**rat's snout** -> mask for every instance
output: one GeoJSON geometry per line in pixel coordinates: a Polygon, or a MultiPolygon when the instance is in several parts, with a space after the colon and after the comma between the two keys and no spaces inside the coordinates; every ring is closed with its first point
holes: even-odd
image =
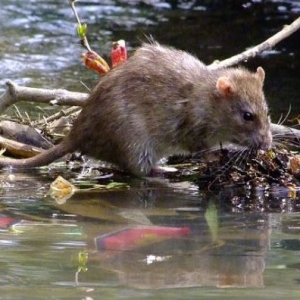
{"type": "Polygon", "coordinates": [[[272,139],[272,134],[270,129],[266,130],[261,130],[254,135],[253,144],[253,146],[257,149],[263,150],[267,150],[271,149],[272,145],[273,137],[272,139]]]}

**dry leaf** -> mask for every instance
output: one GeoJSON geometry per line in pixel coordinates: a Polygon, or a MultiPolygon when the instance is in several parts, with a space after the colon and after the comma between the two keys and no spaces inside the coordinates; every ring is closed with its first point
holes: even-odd
{"type": "Polygon", "coordinates": [[[290,160],[290,167],[292,174],[298,174],[300,169],[300,158],[296,156],[295,157],[291,157],[290,160]]]}
{"type": "Polygon", "coordinates": [[[48,194],[58,203],[56,204],[63,204],[74,194],[77,189],[77,188],[68,181],[59,175],[51,184],[50,187],[48,194]]]}

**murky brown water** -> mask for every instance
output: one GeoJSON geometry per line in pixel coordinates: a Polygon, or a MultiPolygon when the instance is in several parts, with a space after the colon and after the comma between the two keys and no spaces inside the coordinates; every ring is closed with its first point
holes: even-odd
{"type": "MultiPolygon", "coordinates": [[[[51,182],[60,174],[82,188],[81,182],[108,183],[96,174],[69,170],[64,167],[51,167],[24,173],[3,169],[0,174],[0,299],[242,299],[299,299],[299,263],[300,239],[299,195],[294,191],[273,189],[268,194],[258,190],[229,189],[216,194],[199,191],[197,187],[187,183],[176,183],[165,180],[135,180],[128,178],[117,178],[130,187],[117,190],[97,190],[78,193],[64,203],[58,203],[47,194],[51,182]]],[[[214,1],[214,6],[207,6],[207,1],[197,1],[192,10],[187,2],[173,10],[165,1],[152,6],[134,6],[122,1],[83,1],[78,4],[80,15],[89,24],[90,40],[93,47],[103,53],[109,53],[111,41],[125,38],[129,51],[139,44],[144,35],[152,35],[160,41],[195,53],[206,63],[233,55],[265,39],[297,16],[300,11],[299,1],[272,1],[262,9],[258,0],[233,8],[224,12],[223,1],[214,1]]],[[[0,89],[4,92],[6,79],[11,79],[19,84],[36,87],[63,88],[85,92],[80,80],[92,88],[98,77],[81,66],[79,56],[82,51],[78,45],[73,17],[67,1],[8,1],[2,0],[0,14],[1,33],[0,38],[0,89]]],[[[295,109],[299,103],[300,84],[297,72],[299,68],[299,33],[249,63],[248,67],[254,68],[260,63],[267,71],[266,91],[274,115],[286,114],[290,102],[295,109]]]]}

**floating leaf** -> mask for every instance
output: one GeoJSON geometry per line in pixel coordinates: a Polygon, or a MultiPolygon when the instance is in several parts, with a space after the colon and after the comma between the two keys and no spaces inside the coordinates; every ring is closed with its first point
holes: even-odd
{"type": "Polygon", "coordinates": [[[59,175],[50,185],[49,194],[58,204],[62,204],[66,202],[66,200],[70,198],[74,193],[77,189],[77,188],[68,181],[59,175]]]}
{"type": "Polygon", "coordinates": [[[105,185],[101,184],[95,184],[91,182],[82,181],[78,181],[77,183],[76,181],[76,185],[80,187],[80,192],[86,193],[84,192],[99,190],[114,190],[125,189],[129,189],[130,187],[128,184],[119,182],[112,182],[105,185]]]}
{"type": "Polygon", "coordinates": [[[124,188],[128,189],[130,188],[128,184],[120,182],[112,182],[106,185],[106,189],[114,189],[112,190],[120,189],[124,189],[124,188]]]}
{"type": "Polygon", "coordinates": [[[109,65],[108,65],[104,59],[95,52],[93,51],[88,51],[87,53],[83,53],[82,56],[83,61],[86,66],[90,69],[100,74],[101,75],[105,75],[110,69],[109,65]]]}

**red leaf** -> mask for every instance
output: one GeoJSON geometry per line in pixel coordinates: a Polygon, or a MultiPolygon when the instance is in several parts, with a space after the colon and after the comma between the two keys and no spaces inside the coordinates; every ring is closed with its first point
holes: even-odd
{"type": "Polygon", "coordinates": [[[125,61],[126,59],[127,61],[127,52],[124,40],[120,40],[116,42],[113,42],[113,47],[111,51],[111,56],[112,66],[113,68],[119,65],[125,61]]]}

